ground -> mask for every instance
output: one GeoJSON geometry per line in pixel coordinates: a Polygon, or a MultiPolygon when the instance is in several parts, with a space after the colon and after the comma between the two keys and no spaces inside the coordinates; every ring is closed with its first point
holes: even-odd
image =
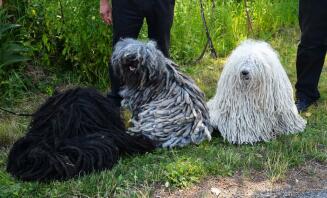
{"type": "Polygon", "coordinates": [[[210,177],[206,178],[200,183],[189,188],[173,190],[165,188],[164,186],[160,187],[155,191],[154,196],[158,198],[161,197],[168,197],[175,198],[173,197],[195,198],[193,197],[206,198],[217,197],[217,194],[213,193],[218,189],[218,197],[280,197],[298,196],[306,192],[314,193],[321,192],[327,193],[327,166],[313,161],[311,162],[307,162],[305,165],[292,169],[288,171],[284,180],[277,182],[272,182],[269,178],[265,177],[263,172],[253,171],[250,175],[246,176],[239,171],[231,177],[210,177]]]}
{"type": "MultiPolygon", "coordinates": [[[[216,188],[221,191],[221,197],[238,197],[249,196],[268,197],[272,190],[278,198],[278,193],[294,193],[300,193],[307,190],[322,190],[327,188],[326,176],[327,156],[327,74],[325,66],[322,73],[319,88],[321,92],[321,98],[318,102],[318,106],[314,106],[301,115],[308,121],[307,129],[301,134],[279,136],[270,142],[238,146],[227,143],[215,132],[212,142],[205,142],[197,146],[191,145],[184,148],[178,148],[170,150],[158,149],[152,153],[148,153],[144,155],[124,156],[113,169],[80,177],[64,182],[53,182],[46,184],[34,182],[20,182],[11,177],[5,170],[8,152],[12,143],[24,134],[29,122],[30,117],[17,117],[1,112],[0,117],[0,197],[153,197],[157,196],[164,197],[199,197],[212,196],[211,188],[216,188]]],[[[180,69],[191,76],[205,93],[207,100],[214,95],[217,81],[226,58],[222,57],[215,61],[206,56],[199,64],[182,65],[180,69]]],[[[272,37],[267,39],[280,54],[281,60],[293,85],[296,79],[295,64],[296,47],[298,42],[298,29],[293,28],[289,29],[282,29],[272,37]]],[[[11,109],[21,112],[33,112],[44,100],[48,96],[40,93],[27,93],[25,97],[11,109]]]]}

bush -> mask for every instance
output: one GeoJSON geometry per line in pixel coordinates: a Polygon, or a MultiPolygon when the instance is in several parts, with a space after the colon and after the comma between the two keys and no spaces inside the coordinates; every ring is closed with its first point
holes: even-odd
{"type": "Polygon", "coordinates": [[[91,82],[100,78],[107,79],[107,65],[111,50],[111,32],[109,27],[105,26],[98,16],[98,1],[81,1],[73,0],[69,1],[31,0],[28,6],[26,20],[31,22],[25,26],[28,34],[27,40],[34,50],[34,59],[39,61],[39,65],[41,65],[47,69],[54,71],[61,71],[72,70],[78,72],[83,79],[91,82]]]}

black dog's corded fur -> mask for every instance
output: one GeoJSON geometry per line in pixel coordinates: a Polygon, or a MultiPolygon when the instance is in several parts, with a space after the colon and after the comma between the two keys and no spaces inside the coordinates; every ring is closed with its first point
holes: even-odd
{"type": "Polygon", "coordinates": [[[154,144],[148,139],[142,136],[133,136],[126,134],[124,124],[121,118],[119,108],[115,106],[112,100],[103,96],[94,89],[76,88],[58,94],[49,98],[34,114],[26,136],[18,140],[13,146],[9,154],[7,167],[7,171],[17,178],[27,181],[39,181],[62,180],[90,172],[94,170],[100,170],[112,167],[118,160],[121,154],[144,153],[154,149],[154,144]]]}

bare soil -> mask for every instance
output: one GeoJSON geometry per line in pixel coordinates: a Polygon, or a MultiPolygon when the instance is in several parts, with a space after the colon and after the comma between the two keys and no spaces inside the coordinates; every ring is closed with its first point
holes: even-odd
{"type": "Polygon", "coordinates": [[[245,176],[240,171],[231,177],[208,177],[198,184],[189,188],[172,190],[163,186],[158,188],[154,193],[154,197],[158,198],[167,197],[176,198],[174,197],[192,198],[231,197],[303,197],[302,194],[308,194],[310,198],[310,193],[321,192],[324,196],[327,191],[327,164],[323,164],[316,162],[310,162],[301,167],[295,168],[288,172],[285,178],[281,181],[274,182],[270,180],[265,176],[267,174],[260,172],[252,172],[249,176],[245,176]],[[215,189],[219,193],[214,193],[215,189]]]}

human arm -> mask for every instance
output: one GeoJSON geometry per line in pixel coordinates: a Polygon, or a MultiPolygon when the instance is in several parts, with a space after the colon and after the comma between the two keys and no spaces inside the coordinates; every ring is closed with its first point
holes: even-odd
{"type": "Polygon", "coordinates": [[[106,24],[111,25],[112,25],[112,8],[110,2],[109,4],[109,0],[100,0],[100,13],[101,17],[106,24]]]}

